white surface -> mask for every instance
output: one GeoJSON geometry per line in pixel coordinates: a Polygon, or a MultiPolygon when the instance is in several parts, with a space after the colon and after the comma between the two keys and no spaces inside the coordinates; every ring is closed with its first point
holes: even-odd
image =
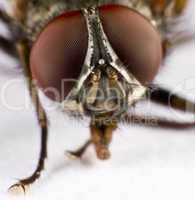
{"type": "MultiPolygon", "coordinates": [[[[121,125],[115,134],[111,148],[112,152],[112,157],[110,161],[102,162],[97,160],[92,147],[87,151],[82,161],[71,161],[64,156],[64,150],[73,149],[82,144],[89,135],[88,122],[80,122],[65,118],[59,112],[53,111],[49,111],[50,124],[49,157],[44,175],[40,180],[33,185],[26,197],[16,197],[20,199],[41,200],[45,199],[50,200],[62,200],[66,199],[70,200],[109,199],[115,200],[124,199],[140,200],[147,199],[156,199],[161,200],[168,199],[186,199],[190,200],[195,198],[194,188],[195,184],[195,128],[187,130],[153,129],[142,127],[121,125]]],[[[6,108],[5,103],[2,98],[3,89],[5,85],[14,79],[20,80],[20,82],[14,81],[15,85],[11,84],[6,91],[6,100],[13,106],[24,106],[24,102],[29,102],[29,98],[25,100],[26,86],[21,82],[22,74],[15,63],[1,53],[0,62],[0,91],[1,95],[0,102],[0,200],[14,199],[14,196],[7,196],[6,189],[19,178],[21,178],[31,174],[37,163],[39,148],[39,130],[33,110],[29,107],[21,110],[15,111],[6,108]]],[[[186,95],[195,100],[195,81],[190,81],[195,79],[195,41],[192,41],[173,50],[156,79],[156,82],[160,83],[174,89],[184,87],[182,94],[186,95]]],[[[145,107],[140,105],[138,109],[142,112],[152,112],[159,115],[170,116],[175,119],[184,120],[192,120],[193,117],[161,108],[154,105],[145,107]]],[[[195,18],[192,11],[189,23],[194,24],[195,18]]]]}

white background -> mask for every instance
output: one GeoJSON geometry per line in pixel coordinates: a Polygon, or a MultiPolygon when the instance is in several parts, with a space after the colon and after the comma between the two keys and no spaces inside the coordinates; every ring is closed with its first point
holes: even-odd
{"type": "MultiPolygon", "coordinates": [[[[69,160],[64,154],[64,150],[76,148],[89,137],[88,120],[82,122],[76,121],[63,116],[63,114],[56,111],[48,111],[50,121],[49,156],[46,169],[41,179],[32,186],[25,197],[21,196],[17,197],[9,196],[6,191],[8,187],[12,184],[19,178],[24,177],[32,173],[36,166],[38,158],[40,137],[39,133],[39,129],[33,109],[29,108],[15,110],[7,108],[2,97],[4,93],[4,87],[12,81],[5,93],[6,98],[6,102],[15,107],[24,106],[25,102],[30,103],[29,97],[25,99],[27,90],[21,73],[16,62],[7,57],[2,52],[0,55],[0,91],[1,95],[0,102],[0,199],[4,200],[17,198],[34,200],[53,199],[59,200],[66,199],[70,200],[109,199],[115,200],[124,199],[140,200],[147,199],[178,199],[186,199],[190,200],[195,198],[195,129],[181,130],[162,129],[154,128],[154,129],[132,125],[120,125],[115,134],[113,142],[111,146],[112,157],[109,161],[103,162],[97,160],[93,148],[88,150],[81,161],[77,161],[69,160]]],[[[163,65],[155,81],[169,88],[182,90],[182,94],[190,98],[195,100],[195,40],[176,47],[171,51],[169,56],[163,65]]],[[[161,108],[160,106],[139,104],[137,110],[143,113],[152,113],[165,116],[182,121],[191,121],[195,118],[186,114],[172,111],[168,109],[161,108]]],[[[186,15],[187,19],[179,29],[182,30],[195,31],[195,17],[193,8],[195,2],[191,0],[191,4],[186,15]]],[[[5,27],[0,27],[2,33],[6,34],[5,27]]],[[[0,0],[0,5],[4,3],[0,0]]]]}

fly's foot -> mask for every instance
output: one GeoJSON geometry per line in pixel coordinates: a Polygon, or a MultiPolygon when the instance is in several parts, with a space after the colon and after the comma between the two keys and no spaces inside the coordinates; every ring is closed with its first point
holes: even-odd
{"type": "Polygon", "coordinates": [[[11,186],[8,190],[9,193],[15,195],[19,195],[24,194],[25,195],[27,190],[29,186],[30,185],[23,184],[23,183],[19,181],[19,182],[11,186]]]}
{"type": "Polygon", "coordinates": [[[88,140],[85,144],[75,151],[66,151],[66,153],[67,157],[73,160],[80,159],[81,159],[81,158],[91,143],[91,140],[88,140]]]}
{"type": "Polygon", "coordinates": [[[78,154],[76,153],[78,152],[66,151],[65,154],[69,159],[74,160],[80,159],[82,155],[78,154]]]}

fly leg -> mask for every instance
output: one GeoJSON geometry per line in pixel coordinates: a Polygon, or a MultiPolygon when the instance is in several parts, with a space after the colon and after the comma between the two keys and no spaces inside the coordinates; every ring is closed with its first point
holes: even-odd
{"type": "Polygon", "coordinates": [[[28,186],[29,186],[32,184],[40,177],[41,173],[41,172],[44,168],[44,163],[47,156],[47,130],[47,122],[46,117],[44,113],[42,113],[43,117],[43,119],[41,119],[40,118],[39,123],[41,127],[41,147],[38,164],[35,170],[32,174],[32,175],[26,178],[20,180],[15,184],[10,187],[9,190],[12,193],[21,193],[21,192],[25,193],[28,186]]]}
{"type": "Polygon", "coordinates": [[[7,54],[13,57],[17,58],[18,55],[17,52],[15,45],[13,45],[13,41],[8,40],[10,39],[5,38],[2,36],[0,36],[0,49],[2,50],[7,54]]]}
{"type": "Polygon", "coordinates": [[[112,139],[113,131],[118,127],[114,124],[110,125],[100,125],[95,123],[94,125],[93,122],[90,126],[91,136],[91,140],[89,140],[81,147],[78,150],[74,151],[68,151],[67,154],[70,158],[81,158],[84,153],[88,147],[89,145],[93,144],[95,147],[96,152],[97,156],[100,160],[106,160],[110,158],[110,156],[109,145],[112,139]]]}
{"type": "Polygon", "coordinates": [[[85,144],[76,150],[74,151],[67,151],[66,153],[68,157],[72,159],[76,159],[81,158],[87,149],[90,145],[91,144],[91,140],[88,140],[85,144]]]}
{"type": "Polygon", "coordinates": [[[0,36],[0,48],[6,53],[11,56],[15,58],[18,58],[18,55],[16,46],[18,42],[19,41],[24,38],[25,33],[24,32],[22,28],[22,25],[20,24],[10,16],[4,11],[1,8],[0,11],[0,20],[7,26],[10,33],[10,37],[6,37],[0,36]]]}
{"type": "Polygon", "coordinates": [[[172,129],[176,130],[187,129],[195,128],[195,122],[185,122],[175,121],[167,119],[157,117],[147,116],[131,115],[127,115],[123,117],[120,122],[121,123],[129,125],[134,124],[141,126],[155,128],[159,128],[172,129]]]}
{"type": "Polygon", "coordinates": [[[4,23],[9,24],[13,22],[13,20],[6,12],[1,9],[0,10],[0,21],[1,19],[4,23]]]}
{"type": "Polygon", "coordinates": [[[48,131],[48,122],[45,110],[42,106],[39,98],[37,89],[35,84],[33,81],[32,76],[29,65],[29,57],[30,49],[28,45],[28,40],[23,40],[25,41],[20,42],[18,46],[19,55],[20,55],[24,70],[27,82],[28,82],[28,87],[32,101],[36,109],[36,112],[38,121],[41,131],[40,136],[41,134],[41,146],[39,158],[37,166],[35,170],[32,174],[32,175],[26,178],[20,180],[15,184],[9,188],[9,191],[13,192],[17,192],[17,193],[22,191],[25,193],[27,186],[31,185],[33,183],[40,177],[41,173],[41,172],[44,168],[45,160],[47,156],[47,151],[48,131]]]}
{"type": "MultiPolygon", "coordinates": [[[[195,103],[192,102],[178,95],[172,93],[168,90],[160,87],[157,85],[151,85],[148,89],[148,97],[151,101],[166,107],[169,108],[176,110],[194,114],[195,112],[195,103]]],[[[157,128],[158,127],[164,128],[179,129],[195,128],[195,122],[180,122],[176,120],[163,119],[163,118],[147,116],[129,115],[125,115],[120,121],[121,123],[132,124],[138,124],[144,126],[153,127],[157,128]]]]}
{"type": "Polygon", "coordinates": [[[161,88],[155,85],[152,85],[149,89],[149,96],[150,100],[154,102],[162,105],[173,109],[178,110],[185,112],[191,113],[195,113],[195,103],[186,99],[175,94],[171,93],[172,92],[166,89],[162,88],[161,88]]]}
{"type": "MultiPolygon", "coordinates": [[[[18,54],[18,56],[21,62],[21,66],[23,67],[26,80],[28,84],[28,88],[31,98],[32,101],[36,109],[36,113],[39,125],[41,130],[40,132],[41,140],[41,145],[38,163],[36,168],[32,174],[26,178],[20,180],[15,184],[9,188],[9,191],[13,192],[17,192],[17,193],[22,191],[25,193],[27,187],[34,183],[41,175],[42,170],[43,172],[46,156],[47,158],[47,152],[48,130],[48,121],[45,110],[44,109],[41,104],[35,82],[33,81],[32,74],[30,68],[29,58],[30,56],[30,44],[28,39],[26,35],[23,35],[23,37],[16,40],[14,44],[17,50],[18,54]]],[[[15,22],[13,23],[19,24],[22,26],[21,27],[25,26],[27,18],[27,11],[29,1],[27,0],[15,0],[14,3],[14,16],[15,22]]],[[[10,23],[7,24],[12,23],[11,19],[6,16],[5,14],[1,13],[1,16],[3,16],[3,20],[8,22],[10,23]]],[[[14,32],[11,33],[14,35],[14,32]]]]}

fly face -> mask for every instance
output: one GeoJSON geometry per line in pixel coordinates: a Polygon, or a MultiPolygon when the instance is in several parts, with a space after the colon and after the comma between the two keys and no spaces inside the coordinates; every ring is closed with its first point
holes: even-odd
{"type": "Polygon", "coordinates": [[[98,11],[95,7],[90,7],[92,8],[84,9],[83,11],[87,26],[88,30],[88,48],[87,53],[80,77],[76,85],[70,93],[68,97],[65,101],[65,105],[69,101],[75,101],[82,106],[84,113],[96,119],[100,118],[103,119],[117,118],[125,112],[127,111],[128,107],[143,96],[146,90],[144,86],[128,71],[119,58],[113,49],[104,31],[98,11]]]}
{"type": "Polygon", "coordinates": [[[113,116],[117,117],[118,116],[128,109],[128,98],[127,98],[130,91],[129,92],[128,84],[123,80],[121,76],[116,70],[105,64],[101,65],[100,65],[90,74],[89,78],[84,85],[81,92],[79,100],[82,104],[87,114],[94,117],[104,117],[102,116],[109,117],[113,116]]]}
{"type": "MultiPolygon", "coordinates": [[[[59,16],[50,22],[40,34],[34,44],[31,52],[30,61],[32,72],[37,81],[39,86],[48,91],[47,88],[52,88],[56,89],[60,96],[59,101],[62,105],[62,109],[73,114],[77,113],[95,118],[107,119],[118,118],[133,104],[142,98],[146,90],[145,85],[153,80],[160,66],[162,55],[161,37],[154,26],[145,17],[133,10],[123,6],[115,5],[108,5],[100,7],[91,7],[87,9],[65,13],[59,16]],[[69,87],[66,81],[62,89],[60,81],[70,79],[77,80],[69,87]]],[[[45,94],[55,100],[52,96],[45,92],[45,94]]]]}

